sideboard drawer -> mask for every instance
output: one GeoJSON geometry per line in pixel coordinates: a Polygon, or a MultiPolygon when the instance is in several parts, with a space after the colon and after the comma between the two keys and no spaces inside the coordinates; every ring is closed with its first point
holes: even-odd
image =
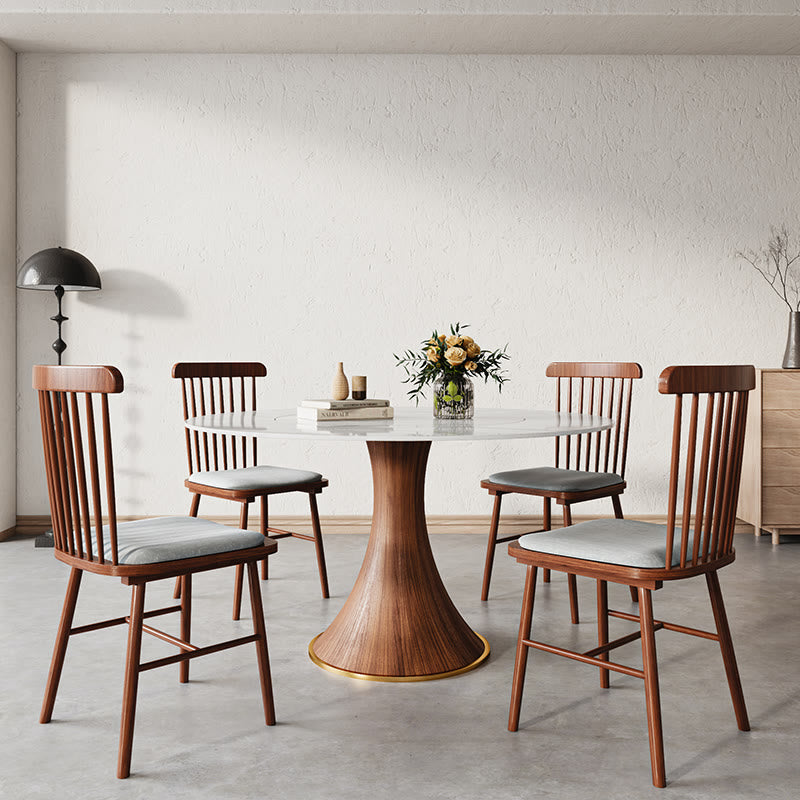
{"type": "Polygon", "coordinates": [[[796,410],[763,410],[761,423],[762,427],[762,448],[800,448],[800,409],[796,410]]]}
{"type": "Polygon", "coordinates": [[[800,486],[764,486],[762,490],[762,527],[797,527],[800,519],[800,486]]]}
{"type": "Polygon", "coordinates": [[[800,486],[800,448],[766,448],[762,450],[762,486],[800,486]]]}
{"type": "Polygon", "coordinates": [[[800,410],[800,374],[796,371],[774,372],[763,372],[762,377],[763,382],[762,391],[762,409],[795,409],[800,410]]]}

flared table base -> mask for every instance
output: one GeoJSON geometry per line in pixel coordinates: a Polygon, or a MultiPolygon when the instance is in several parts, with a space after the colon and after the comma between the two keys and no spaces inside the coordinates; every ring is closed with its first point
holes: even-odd
{"type": "Polygon", "coordinates": [[[490,650],[488,642],[473,631],[459,613],[444,587],[432,554],[424,514],[424,479],[431,441],[374,442],[367,443],[371,460],[374,492],[373,517],[370,538],[359,575],[342,609],[327,629],[309,644],[309,654],[314,663],[325,669],[359,679],[399,682],[430,680],[457,675],[475,668],[486,660],[490,650]]]}

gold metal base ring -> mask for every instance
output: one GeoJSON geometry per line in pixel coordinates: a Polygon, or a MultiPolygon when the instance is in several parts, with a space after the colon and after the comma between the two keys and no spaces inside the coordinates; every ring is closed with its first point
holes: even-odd
{"type": "Polygon", "coordinates": [[[325,670],[351,678],[360,680],[386,682],[413,682],[434,680],[456,676],[474,669],[484,662],[490,654],[490,646],[487,640],[479,634],[475,633],[484,645],[483,651],[476,660],[460,668],[444,672],[420,675],[398,676],[376,675],[355,672],[339,668],[329,664],[318,657],[314,651],[314,644],[321,634],[313,638],[308,647],[309,656],[313,663],[325,670]]]}

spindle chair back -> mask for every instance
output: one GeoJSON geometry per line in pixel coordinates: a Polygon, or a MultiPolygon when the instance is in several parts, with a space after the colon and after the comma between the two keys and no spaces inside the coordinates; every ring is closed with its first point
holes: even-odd
{"type": "Polygon", "coordinates": [[[118,565],[116,504],[108,395],[122,392],[124,384],[121,373],[114,367],[64,367],[58,368],[36,365],[33,369],[33,385],[38,393],[48,491],[52,513],[55,553],[100,564],[118,565]],[[103,521],[104,512],[108,519],[108,535],[104,536],[103,521]]]}
{"type": "Polygon", "coordinates": [[[753,388],[754,372],[752,367],[678,367],[665,369],[659,380],[659,393],[675,395],[667,517],[667,555],[680,543],[680,556],[676,565],[666,558],[665,570],[680,569],[726,560],[733,552],[733,538],[739,489],[749,390],[753,388]],[[675,528],[679,514],[682,521],[680,528],[675,528]]]}
{"type": "Polygon", "coordinates": [[[615,473],[624,478],[626,468],[633,382],[642,376],[641,366],[634,363],[604,362],[552,362],[546,369],[546,376],[556,378],[556,411],[608,417],[614,420],[614,427],[607,430],[555,438],[555,468],[615,473]]]}
{"type": "MultiPolygon", "coordinates": [[[[265,365],[258,362],[215,362],[193,363],[181,362],[173,367],[173,377],[181,380],[182,402],[184,419],[211,414],[230,412],[253,412],[257,410],[256,378],[264,378],[268,374],[265,365]]],[[[258,443],[256,438],[186,430],[185,437],[189,474],[206,471],[245,468],[258,465],[258,443]]]]}

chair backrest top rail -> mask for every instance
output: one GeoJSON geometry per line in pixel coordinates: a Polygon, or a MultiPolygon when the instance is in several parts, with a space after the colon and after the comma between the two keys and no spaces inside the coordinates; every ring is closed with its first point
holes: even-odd
{"type": "Polygon", "coordinates": [[[33,383],[33,388],[37,390],[61,392],[122,393],[124,386],[123,376],[116,367],[104,365],[75,365],[63,366],[34,365],[32,373],[33,383]]]}
{"type": "Polygon", "coordinates": [[[173,365],[172,372],[172,378],[229,378],[252,377],[265,377],[267,372],[266,366],[260,362],[178,362],[173,365]]]}
{"type": "Polygon", "coordinates": [[[755,387],[755,368],[751,365],[682,365],[666,367],[659,376],[658,391],[663,394],[712,393],[726,392],[749,391],[755,387]]]}
{"type": "Polygon", "coordinates": [[[642,366],[635,362],[551,362],[546,369],[546,377],[573,377],[642,378],[642,366]]]}

